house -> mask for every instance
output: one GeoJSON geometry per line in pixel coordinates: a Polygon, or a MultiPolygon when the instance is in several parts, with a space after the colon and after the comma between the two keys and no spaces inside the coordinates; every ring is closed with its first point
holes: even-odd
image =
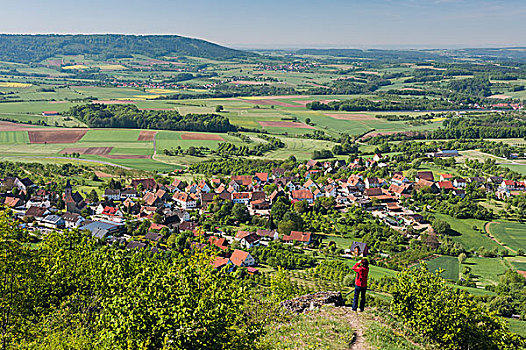
{"type": "Polygon", "coordinates": [[[77,228],[82,225],[82,224],[85,220],[81,215],[74,213],[65,213],[61,215],[64,222],[66,228],[77,228]]]}
{"type": "Polygon", "coordinates": [[[198,191],[201,192],[209,193],[211,190],[210,188],[204,179],[197,184],[198,191]]]}
{"type": "Polygon", "coordinates": [[[307,245],[311,243],[311,232],[290,231],[292,232],[288,235],[286,235],[282,238],[284,242],[289,243],[300,242],[307,245]]]}
{"type": "Polygon", "coordinates": [[[464,198],[466,193],[464,189],[454,189],[453,192],[454,195],[459,197],[464,198]]]}
{"type": "Polygon", "coordinates": [[[394,175],[391,180],[391,183],[394,184],[401,186],[403,184],[409,183],[410,182],[409,179],[401,174],[394,174],[394,175]]]}
{"type": "Polygon", "coordinates": [[[258,183],[262,183],[263,184],[267,183],[269,178],[269,174],[265,172],[266,173],[261,172],[263,173],[256,173],[254,178],[258,183]]]}
{"type": "Polygon", "coordinates": [[[20,179],[16,178],[14,182],[14,184],[19,190],[23,191],[27,191],[29,188],[36,187],[36,186],[27,176],[26,178],[20,179]]]}
{"type": "Polygon", "coordinates": [[[131,214],[136,214],[139,210],[139,205],[133,201],[130,197],[128,197],[122,203],[126,213],[131,214]]]}
{"type": "Polygon", "coordinates": [[[256,232],[257,235],[263,240],[277,240],[279,237],[278,232],[275,230],[270,230],[258,229],[256,232]]]}
{"type": "Polygon", "coordinates": [[[451,181],[453,177],[453,175],[449,174],[440,174],[440,181],[451,181]]]}
{"type": "Polygon", "coordinates": [[[236,240],[240,241],[240,240],[249,235],[253,233],[252,232],[239,230],[236,234],[235,239],[236,240]]]}
{"type": "Polygon", "coordinates": [[[249,186],[253,181],[253,180],[252,176],[232,176],[231,179],[231,181],[235,182],[237,185],[242,186],[249,186]]]}
{"type": "Polygon", "coordinates": [[[132,198],[137,198],[138,196],[137,192],[135,189],[131,188],[127,188],[121,191],[121,199],[132,198]]]}
{"type": "Polygon", "coordinates": [[[212,264],[215,269],[220,269],[226,266],[231,265],[232,265],[232,263],[229,258],[219,257],[220,256],[216,257],[213,263],[212,264]]]}
{"type": "Polygon", "coordinates": [[[382,160],[383,158],[384,157],[380,154],[376,154],[373,156],[373,160],[376,162],[378,162],[382,160]]]}
{"type": "Polygon", "coordinates": [[[60,114],[56,111],[43,111],[42,114],[42,116],[47,117],[53,116],[57,116],[60,114]]]}
{"type": "Polygon", "coordinates": [[[426,156],[431,157],[455,157],[459,156],[459,154],[457,150],[439,150],[436,152],[427,153],[426,156]]]}
{"type": "Polygon", "coordinates": [[[142,198],[143,202],[148,206],[158,207],[158,208],[162,207],[164,203],[162,199],[157,194],[157,193],[150,192],[146,192],[142,198]]]}
{"type": "Polygon", "coordinates": [[[456,178],[458,179],[453,180],[453,185],[456,187],[463,188],[467,186],[467,181],[465,179],[461,178],[456,178]]]}
{"type": "Polygon", "coordinates": [[[360,256],[361,257],[366,257],[368,254],[368,247],[366,243],[359,242],[353,241],[350,250],[352,255],[356,257],[360,256]]]}
{"type": "Polygon", "coordinates": [[[310,169],[315,167],[319,167],[320,165],[320,163],[316,160],[309,160],[306,164],[307,169],[310,169]]]}
{"type": "Polygon", "coordinates": [[[186,209],[196,208],[197,204],[197,200],[192,196],[189,194],[181,192],[178,192],[173,195],[173,200],[183,208],[186,209]]]}
{"type": "Polygon", "coordinates": [[[132,187],[137,190],[137,187],[141,184],[142,184],[143,190],[152,190],[156,189],[157,185],[156,181],[152,178],[146,178],[144,179],[132,179],[131,183],[131,187],[132,187]]]}
{"type": "Polygon", "coordinates": [[[115,207],[106,206],[101,214],[102,215],[108,218],[109,220],[122,219],[124,215],[123,215],[122,211],[115,207]]]}
{"type": "Polygon", "coordinates": [[[141,242],[135,241],[131,241],[127,243],[126,248],[126,249],[130,250],[134,249],[138,249],[137,250],[145,248],[148,245],[146,244],[141,242]]]}
{"type": "Polygon", "coordinates": [[[303,186],[304,189],[307,189],[311,191],[314,191],[320,188],[319,187],[312,179],[310,179],[306,181],[303,186]]]}
{"type": "Polygon", "coordinates": [[[229,193],[225,191],[226,192],[218,193],[205,193],[203,192],[199,194],[202,208],[205,208],[216,199],[217,199],[219,203],[223,203],[226,201],[231,201],[233,196],[229,193]]]}
{"type": "Polygon", "coordinates": [[[33,218],[37,220],[42,220],[43,218],[51,213],[47,208],[41,207],[32,206],[26,211],[24,216],[33,218]]]}
{"type": "Polygon", "coordinates": [[[106,189],[103,195],[103,197],[107,199],[108,200],[114,200],[116,201],[121,199],[121,193],[120,189],[106,189]]]}
{"type": "Polygon", "coordinates": [[[236,249],[234,251],[230,257],[230,261],[236,266],[241,267],[246,267],[255,265],[256,263],[255,259],[248,252],[241,250],[236,249]]]}
{"type": "Polygon", "coordinates": [[[144,234],[144,239],[150,241],[154,242],[158,242],[162,240],[163,237],[164,239],[164,235],[162,235],[162,234],[150,231],[145,236],[144,234]]]}
{"type": "Polygon", "coordinates": [[[517,184],[515,181],[511,180],[506,180],[502,181],[498,188],[501,190],[506,191],[513,191],[517,189],[517,184]]]}
{"type": "Polygon", "coordinates": [[[416,177],[415,176],[416,181],[423,180],[434,182],[434,176],[432,172],[433,171],[418,171],[416,177]]]}
{"type": "Polygon", "coordinates": [[[60,215],[48,215],[47,216],[43,218],[40,222],[43,226],[50,228],[55,229],[63,228],[65,226],[65,222],[60,215]]]}
{"type": "Polygon", "coordinates": [[[312,192],[309,190],[296,190],[291,192],[292,201],[301,201],[305,200],[306,201],[310,204],[312,204],[314,200],[314,196],[312,192]]]}
{"type": "Polygon", "coordinates": [[[488,183],[497,184],[501,184],[503,180],[504,179],[500,176],[489,176],[487,180],[488,183]]]}
{"type": "Polygon", "coordinates": [[[6,197],[4,201],[4,205],[7,207],[14,208],[21,208],[23,207],[25,202],[21,199],[16,197],[12,197],[8,196],[10,197],[6,197]]]}
{"type": "Polygon", "coordinates": [[[455,189],[451,181],[439,181],[432,186],[434,186],[440,190],[443,191],[451,191],[455,189]]]}
{"type": "Polygon", "coordinates": [[[394,195],[398,197],[403,197],[401,196],[407,197],[411,195],[411,191],[412,185],[411,183],[406,183],[399,185],[392,183],[389,188],[389,192],[393,193],[394,195]]]}
{"type": "Polygon", "coordinates": [[[122,224],[118,224],[114,222],[104,221],[90,221],[89,223],[85,223],[83,226],[79,227],[79,230],[82,231],[86,230],[91,232],[93,237],[101,239],[108,235],[113,235],[119,232],[123,226],[122,224]],[[98,233],[104,233],[104,237],[98,237],[95,235],[98,233]]]}
{"type": "Polygon", "coordinates": [[[32,206],[35,206],[49,208],[51,207],[51,203],[49,199],[45,199],[41,197],[36,196],[32,196],[25,205],[26,208],[28,208],[32,206]]]}
{"type": "Polygon", "coordinates": [[[249,192],[237,192],[232,194],[232,201],[234,204],[237,203],[241,203],[247,206],[251,198],[251,193],[249,192]]]}
{"type": "Polygon", "coordinates": [[[255,233],[249,233],[251,234],[247,235],[240,240],[240,244],[242,248],[248,249],[259,245],[260,241],[260,237],[255,233]]]}
{"type": "Polygon", "coordinates": [[[376,188],[381,187],[385,184],[385,180],[374,177],[372,178],[366,178],[364,182],[365,184],[365,188],[376,188]]]}
{"type": "Polygon", "coordinates": [[[222,250],[227,250],[228,248],[228,243],[225,238],[220,238],[215,236],[211,236],[208,240],[209,244],[213,245],[221,249],[222,250]]]}
{"type": "Polygon", "coordinates": [[[253,210],[267,210],[271,208],[271,204],[269,201],[262,199],[258,199],[260,200],[251,200],[250,202],[250,206],[252,209],[253,210]]]}

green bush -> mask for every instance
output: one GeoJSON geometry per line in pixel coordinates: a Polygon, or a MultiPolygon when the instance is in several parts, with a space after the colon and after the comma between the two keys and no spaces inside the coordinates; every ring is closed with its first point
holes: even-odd
{"type": "Polygon", "coordinates": [[[393,299],[391,305],[391,312],[406,325],[426,338],[438,344],[443,349],[468,349],[491,350],[515,349],[526,344],[520,337],[508,331],[507,325],[492,313],[490,313],[473,299],[468,293],[448,286],[440,276],[441,270],[434,273],[429,272],[425,263],[422,263],[419,269],[405,270],[397,275],[397,280],[392,291],[393,299]]]}

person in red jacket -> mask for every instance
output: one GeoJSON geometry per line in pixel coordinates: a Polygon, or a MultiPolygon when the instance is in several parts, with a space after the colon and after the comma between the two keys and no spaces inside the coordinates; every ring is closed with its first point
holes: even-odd
{"type": "Polygon", "coordinates": [[[359,308],[363,312],[365,305],[365,296],[367,288],[367,281],[369,269],[369,264],[368,260],[364,258],[360,261],[354,265],[352,269],[357,273],[355,281],[355,289],[354,298],[352,306],[352,311],[357,311],[359,299],[360,299],[360,303],[359,308]]]}

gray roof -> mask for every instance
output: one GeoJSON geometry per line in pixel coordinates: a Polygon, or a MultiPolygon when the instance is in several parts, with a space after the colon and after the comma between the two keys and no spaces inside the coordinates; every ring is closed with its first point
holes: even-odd
{"type": "Polygon", "coordinates": [[[59,222],[59,221],[63,219],[60,216],[56,215],[47,215],[43,220],[43,222],[55,224],[59,222]]]}
{"type": "Polygon", "coordinates": [[[92,234],[95,230],[99,230],[104,229],[110,231],[115,230],[118,226],[122,226],[121,225],[104,221],[95,221],[90,223],[79,228],[79,230],[88,230],[92,232],[92,234]]]}

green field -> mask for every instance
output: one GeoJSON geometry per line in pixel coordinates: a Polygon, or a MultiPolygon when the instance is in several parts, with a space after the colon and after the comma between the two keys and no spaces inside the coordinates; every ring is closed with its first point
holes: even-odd
{"type": "Polygon", "coordinates": [[[497,285],[500,280],[500,276],[502,276],[509,268],[505,260],[501,258],[492,258],[470,257],[461,266],[461,272],[464,266],[468,266],[471,270],[471,274],[477,284],[481,286],[492,285],[497,285]]]}
{"type": "Polygon", "coordinates": [[[435,272],[440,269],[445,270],[441,274],[442,277],[448,280],[458,281],[459,277],[459,263],[457,257],[444,256],[440,256],[427,262],[428,270],[432,272],[435,272]]]}
{"type": "Polygon", "coordinates": [[[495,249],[493,248],[505,249],[489,238],[484,232],[485,221],[474,219],[459,219],[443,214],[437,213],[433,215],[437,218],[443,220],[449,223],[454,234],[451,237],[453,241],[461,243],[467,250],[474,249],[478,249],[481,247],[488,249],[495,249]],[[477,227],[479,231],[474,230],[473,227],[477,227]]]}
{"type": "Polygon", "coordinates": [[[0,144],[22,144],[29,143],[29,139],[27,131],[0,131],[0,144]]]}
{"type": "Polygon", "coordinates": [[[526,250],[526,223],[510,222],[499,222],[497,223],[492,223],[488,226],[491,234],[498,240],[507,246],[516,251],[520,249],[526,250]]]}

